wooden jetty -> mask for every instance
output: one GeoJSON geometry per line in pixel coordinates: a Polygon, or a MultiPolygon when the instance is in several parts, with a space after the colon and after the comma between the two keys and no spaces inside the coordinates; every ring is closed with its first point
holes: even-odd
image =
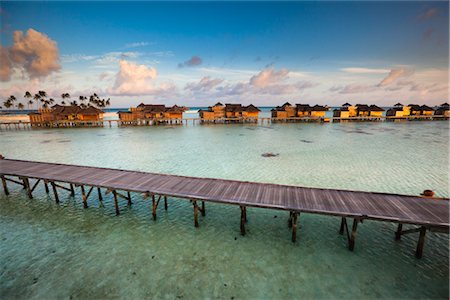
{"type": "Polygon", "coordinates": [[[80,187],[84,206],[88,208],[88,199],[96,188],[100,202],[102,199],[102,188],[113,195],[114,199],[116,214],[120,214],[118,199],[123,198],[131,205],[131,192],[140,193],[146,198],[152,198],[152,216],[156,221],[158,204],[162,198],[167,211],[167,196],[190,200],[193,204],[195,228],[199,226],[198,214],[206,215],[205,202],[212,202],[239,206],[241,211],[240,231],[243,236],[246,232],[247,207],[256,207],[281,210],[289,212],[288,225],[292,230],[292,242],[297,240],[297,222],[301,213],[309,213],[341,217],[339,233],[347,236],[349,250],[354,249],[358,225],[365,220],[371,220],[398,223],[398,228],[394,235],[395,240],[400,240],[402,235],[420,231],[415,257],[422,257],[426,231],[449,233],[449,199],[411,196],[394,194],[312,188],[285,185],[182,176],[73,165],[6,159],[0,156],[0,175],[5,194],[9,194],[7,182],[21,185],[27,193],[29,198],[33,197],[33,192],[40,182],[44,184],[46,192],[50,193],[50,184],[57,204],[59,202],[58,189],[67,191],[73,196],[75,187],[80,187]],[[350,229],[348,223],[351,218],[353,222],[350,229]],[[405,224],[413,227],[403,230],[405,224]]]}

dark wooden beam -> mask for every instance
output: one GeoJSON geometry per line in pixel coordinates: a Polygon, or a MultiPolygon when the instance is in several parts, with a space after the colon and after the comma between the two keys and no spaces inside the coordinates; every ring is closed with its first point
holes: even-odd
{"type": "Polygon", "coordinates": [[[57,191],[56,184],[53,182],[51,182],[52,187],[55,199],[55,202],[58,203],[60,202],[59,199],[57,191]]]}
{"type": "Polygon", "coordinates": [[[33,192],[37,186],[38,184],[41,180],[42,179],[40,179],[36,180],[36,181],[32,188],[31,187],[31,192],[33,192]]]}
{"type": "Polygon", "coordinates": [[[194,225],[195,227],[199,227],[198,218],[198,208],[197,201],[194,200],[193,202],[194,212],[194,225]]]}
{"type": "Polygon", "coordinates": [[[400,223],[399,222],[397,230],[395,234],[395,240],[401,240],[402,231],[403,225],[404,224],[400,223]]]}
{"type": "Polygon", "coordinates": [[[351,235],[349,241],[349,250],[352,251],[354,250],[356,235],[358,222],[360,221],[359,218],[354,218],[352,229],[351,235]]]}
{"type": "Polygon", "coordinates": [[[168,209],[167,196],[164,196],[164,208],[167,212],[168,209]]]}
{"type": "Polygon", "coordinates": [[[70,190],[67,190],[71,192],[71,193],[72,198],[75,194],[74,185],[72,184],[70,184],[70,190]]]}
{"type": "Polygon", "coordinates": [[[205,207],[205,203],[206,202],[202,201],[201,211],[200,209],[201,213],[201,215],[204,216],[206,215],[205,207]]]}
{"type": "Polygon", "coordinates": [[[157,218],[157,208],[161,199],[162,196],[160,194],[157,201],[154,194],[152,196],[152,212],[153,220],[156,220],[157,218]]]}
{"type": "Polygon", "coordinates": [[[240,232],[243,237],[246,233],[245,224],[245,215],[246,207],[244,206],[240,206],[241,213],[240,224],[240,232]]]}
{"type": "Polygon", "coordinates": [[[415,255],[418,259],[422,258],[423,254],[424,242],[425,244],[426,227],[422,226],[420,229],[419,241],[418,242],[415,255]]]}
{"type": "Polygon", "coordinates": [[[98,197],[100,202],[104,201],[103,200],[102,196],[101,189],[100,187],[97,187],[98,197]]]}
{"type": "Polygon", "coordinates": [[[9,195],[9,191],[7,187],[7,184],[5,176],[2,175],[1,177],[3,188],[5,195],[9,195]]]}
{"type": "Polygon", "coordinates": [[[294,243],[296,242],[297,234],[297,220],[299,213],[297,212],[292,212],[292,242],[294,243]]]}
{"type": "Polygon", "coordinates": [[[9,181],[17,184],[20,185],[25,188],[24,183],[19,181],[17,181],[13,179],[3,176],[3,178],[7,181],[9,181]]]}
{"type": "Polygon", "coordinates": [[[81,185],[80,188],[81,188],[82,196],[83,204],[84,208],[88,208],[87,199],[87,197],[85,191],[84,185],[81,185]]]}
{"type": "Polygon", "coordinates": [[[118,203],[117,194],[116,190],[112,190],[114,198],[114,202],[115,206],[116,215],[119,215],[120,213],[119,207],[118,203]]]}
{"type": "Polygon", "coordinates": [[[24,188],[27,190],[27,194],[30,199],[32,199],[33,198],[32,193],[32,192],[29,180],[28,178],[24,177],[23,180],[24,184],[24,188]]]}
{"type": "Polygon", "coordinates": [[[49,192],[48,181],[44,180],[43,184],[44,182],[45,191],[48,195],[49,192]]]}

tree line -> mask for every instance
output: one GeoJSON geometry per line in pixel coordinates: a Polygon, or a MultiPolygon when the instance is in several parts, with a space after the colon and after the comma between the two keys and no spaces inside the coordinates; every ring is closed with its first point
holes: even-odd
{"type": "MultiPolygon", "coordinates": [[[[71,100],[71,97],[69,93],[62,93],[61,98],[60,105],[68,105],[79,106],[82,108],[86,108],[92,106],[99,108],[104,108],[110,105],[110,98],[105,99],[101,98],[95,93],[94,93],[88,97],[81,95],[77,98],[79,100],[71,100]]],[[[45,91],[39,91],[33,95],[28,91],[26,91],[23,97],[23,99],[29,110],[35,103],[36,107],[36,110],[40,108],[48,108],[56,102],[53,98],[49,97],[45,91]]],[[[3,107],[0,105],[0,109],[7,108],[5,109],[16,108],[22,111],[25,107],[25,105],[13,95],[10,95],[3,103],[3,107]]]]}

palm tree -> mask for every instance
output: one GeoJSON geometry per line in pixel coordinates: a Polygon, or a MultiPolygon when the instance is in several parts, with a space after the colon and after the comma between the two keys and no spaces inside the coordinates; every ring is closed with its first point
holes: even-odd
{"type": "Polygon", "coordinates": [[[10,99],[8,99],[4,101],[3,104],[5,107],[5,108],[9,109],[12,105],[13,107],[12,101],[11,103],[10,99]]]}
{"type": "Polygon", "coordinates": [[[36,107],[38,110],[38,104],[41,99],[41,96],[39,94],[35,94],[33,98],[36,103],[36,107]]]}
{"type": "Polygon", "coordinates": [[[65,103],[64,99],[68,99],[70,98],[70,94],[68,93],[63,93],[62,95],[61,93],[61,97],[63,100],[61,102],[62,105],[65,105],[65,103]]]}
{"type": "Polygon", "coordinates": [[[48,101],[49,104],[52,104],[56,101],[52,98],[50,98],[48,101]]]}
{"type": "Polygon", "coordinates": [[[46,98],[47,97],[47,93],[44,91],[38,91],[38,93],[42,98],[46,98]]]}
{"type": "Polygon", "coordinates": [[[28,91],[26,91],[24,95],[25,100],[27,100],[28,98],[27,105],[28,109],[30,109],[30,105],[34,102],[31,101],[32,96],[30,92],[28,91]]]}
{"type": "Polygon", "coordinates": [[[18,102],[17,107],[19,110],[23,110],[24,108],[24,104],[20,103],[19,104],[18,102]]]}

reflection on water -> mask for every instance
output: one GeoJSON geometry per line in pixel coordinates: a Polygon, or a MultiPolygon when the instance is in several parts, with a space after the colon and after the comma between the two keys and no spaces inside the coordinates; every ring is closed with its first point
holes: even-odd
{"type": "MultiPolygon", "coordinates": [[[[39,185],[34,200],[28,200],[22,189],[11,186],[11,196],[0,193],[0,298],[102,298],[106,296],[128,298],[160,297],[177,298],[274,298],[311,297],[332,298],[379,297],[428,298],[448,296],[448,235],[427,234],[424,259],[418,260],[413,256],[417,234],[405,235],[400,243],[393,240],[394,224],[367,221],[359,227],[355,253],[348,252],[344,238],[338,234],[339,218],[301,214],[298,242],[293,246],[287,226],[287,213],[260,209],[249,209],[248,233],[244,238],[239,235],[239,207],[207,203],[207,216],[200,218],[200,228],[194,229],[190,202],[178,199],[169,199],[169,211],[159,208],[157,222],[152,221],[150,204],[139,195],[133,195],[133,206],[128,208],[125,200],[121,205],[122,216],[115,218],[111,195],[104,196],[105,207],[101,207],[95,197],[91,196],[88,210],[83,209],[80,192],[73,198],[61,192],[61,204],[57,206],[39,185]]],[[[425,189],[433,189],[438,196],[448,197],[448,122],[431,122],[385,123],[300,124],[274,124],[270,126],[244,125],[223,125],[122,128],[84,128],[0,132],[0,153],[9,158],[69,163],[186,175],[280,183],[306,186],[388,192],[417,195],[425,189]],[[268,158],[261,155],[268,152],[277,156],[268,158]]]]}

